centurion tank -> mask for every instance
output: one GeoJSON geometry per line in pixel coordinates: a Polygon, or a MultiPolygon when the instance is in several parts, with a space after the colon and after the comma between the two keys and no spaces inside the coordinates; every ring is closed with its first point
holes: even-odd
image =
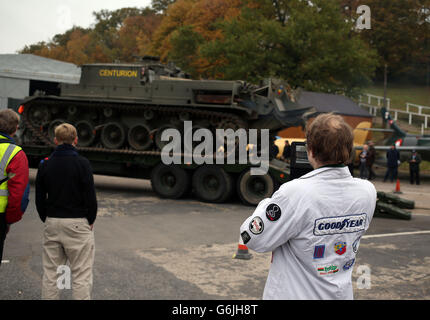
{"type": "MultiPolygon", "coordinates": [[[[79,84],[60,84],[60,95],[45,95],[42,91],[25,99],[19,108],[22,118],[21,128],[19,136],[21,144],[31,153],[36,149],[30,147],[45,146],[54,147],[53,139],[55,127],[62,122],[72,123],[77,129],[79,139],[78,150],[89,153],[91,160],[98,157],[105,161],[107,156],[124,155],[132,156],[127,161],[117,160],[128,165],[140,162],[137,157],[151,155],[159,158],[161,149],[167,143],[160,138],[164,129],[173,128],[182,131],[184,121],[190,120],[194,129],[205,128],[214,132],[218,129],[268,129],[273,133],[281,129],[293,126],[304,125],[303,114],[309,110],[294,102],[294,96],[288,85],[282,81],[270,79],[264,81],[259,85],[250,84],[244,81],[206,80],[192,80],[188,75],[172,64],[162,64],[157,57],[146,56],[133,63],[96,63],[81,66],[81,76],[79,84]]],[[[119,175],[124,173],[120,170],[114,170],[119,175]]],[[[110,165],[118,158],[112,158],[110,165]]]]}
{"type": "Polygon", "coordinates": [[[253,128],[260,129],[268,129],[274,132],[284,128],[303,124],[302,116],[308,109],[301,107],[294,102],[288,86],[280,81],[268,80],[260,86],[251,85],[243,81],[201,80],[192,80],[183,72],[175,66],[161,64],[156,57],[144,57],[138,63],[92,64],[82,65],[80,84],[61,84],[60,96],[49,96],[37,95],[30,97],[23,102],[26,129],[25,140],[33,139],[35,143],[49,143],[52,139],[54,129],[58,123],[67,122],[74,124],[78,131],[79,147],[90,148],[104,148],[112,150],[133,150],[137,151],[160,150],[164,144],[161,140],[161,134],[165,128],[181,129],[183,120],[191,120],[196,128],[221,129],[253,128]]]}

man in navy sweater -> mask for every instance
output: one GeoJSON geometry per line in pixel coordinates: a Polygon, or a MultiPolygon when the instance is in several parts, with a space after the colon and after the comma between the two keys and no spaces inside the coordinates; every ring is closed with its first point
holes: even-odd
{"type": "Polygon", "coordinates": [[[58,146],[49,158],[42,160],[39,166],[36,179],[36,205],[40,218],[45,224],[43,250],[43,263],[44,273],[42,283],[42,299],[59,299],[59,288],[57,287],[58,267],[65,266],[68,259],[73,280],[73,299],[90,299],[93,279],[92,270],[94,258],[94,241],[93,226],[97,212],[97,203],[92,171],[89,161],[78,154],[75,147],[78,141],[76,129],[72,125],[64,123],[56,127],[54,141],[58,146]]]}

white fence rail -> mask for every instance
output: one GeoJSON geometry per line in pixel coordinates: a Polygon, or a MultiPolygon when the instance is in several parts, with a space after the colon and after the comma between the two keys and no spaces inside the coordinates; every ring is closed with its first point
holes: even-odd
{"type": "MultiPolygon", "coordinates": [[[[428,127],[430,114],[425,114],[414,112],[407,111],[403,110],[394,109],[390,109],[390,113],[395,116],[393,118],[396,122],[398,119],[398,115],[401,114],[406,114],[408,117],[408,122],[411,126],[413,117],[420,117],[424,118],[424,121],[423,126],[426,130],[428,127]]],[[[378,106],[375,106],[370,104],[364,103],[359,103],[359,106],[362,107],[368,108],[370,114],[374,116],[381,116],[380,113],[379,109],[382,107],[378,106]]]]}
{"type": "Polygon", "coordinates": [[[406,111],[409,112],[414,112],[410,110],[412,109],[416,109],[418,110],[417,114],[423,114],[422,110],[429,111],[430,113],[430,107],[428,106],[419,105],[411,103],[406,103],[406,111]]]}
{"type": "MultiPolygon", "coordinates": [[[[386,98],[386,107],[394,116],[394,120],[398,120],[398,115],[403,114],[407,115],[409,125],[413,124],[412,123],[413,117],[418,117],[423,118],[424,121],[421,127],[427,129],[429,124],[430,111],[430,107],[428,106],[419,105],[407,102],[406,105],[406,110],[392,109],[391,106],[391,102],[390,98],[386,98]]],[[[370,94],[364,94],[364,98],[367,98],[367,103],[363,102],[363,96],[359,95],[359,105],[363,107],[368,108],[370,114],[374,116],[380,116],[380,112],[379,114],[378,111],[383,105],[384,97],[374,95],[370,94]],[[376,99],[377,101],[376,105],[371,103],[376,99]]]]}
{"type": "Polygon", "coordinates": [[[359,102],[359,106],[367,108],[370,114],[375,117],[380,116],[380,112],[379,114],[378,112],[381,107],[376,106],[366,103],[359,102]]]}
{"type": "MultiPolygon", "coordinates": [[[[376,99],[377,101],[377,106],[379,107],[383,106],[384,97],[370,94],[364,94],[367,98],[367,103],[368,105],[372,105],[372,100],[376,99]]],[[[390,109],[391,102],[390,98],[386,98],[386,108],[389,109],[390,109]]],[[[362,94],[361,96],[360,94],[359,99],[360,103],[363,102],[362,94]]]]}

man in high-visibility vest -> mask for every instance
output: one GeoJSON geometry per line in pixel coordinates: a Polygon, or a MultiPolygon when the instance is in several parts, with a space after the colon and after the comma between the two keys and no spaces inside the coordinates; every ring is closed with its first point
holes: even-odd
{"type": "Polygon", "coordinates": [[[20,119],[18,114],[14,111],[10,109],[0,110],[0,265],[2,260],[4,243],[11,224],[18,222],[21,218],[26,209],[28,204],[29,184],[29,170],[27,157],[21,147],[17,146],[13,138],[18,128],[20,119]]]}

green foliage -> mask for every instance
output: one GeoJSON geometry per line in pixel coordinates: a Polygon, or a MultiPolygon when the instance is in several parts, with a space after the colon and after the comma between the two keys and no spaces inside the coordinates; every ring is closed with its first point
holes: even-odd
{"type": "Polygon", "coordinates": [[[170,42],[172,46],[172,49],[169,55],[169,59],[173,61],[181,68],[185,70],[193,77],[197,77],[198,73],[195,64],[199,47],[204,41],[204,38],[199,33],[195,32],[191,26],[185,26],[173,31],[170,42]]]}
{"type": "Polygon", "coordinates": [[[265,0],[263,4],[263,10],[244,8],[241,15],[237,18],[218,25],[223,31],[223,38],[203,45],[201,52],[209,61],[218,60],[222,57],[226,60],[223,65],[218,65],[211,71],[212,75],[222,73],[226,79],[244,79],[255,82],[267,77],[275,77],[285,79],[294,87],[299,86],[309,90],[328,92],[340,92],[348,94],[354,94],[356,89],[369,83],[376,65],[376,52],[368,48],[364,42],[357,36],[351,35],[352,23],[346,22],[338,6],[338,1],[319,0],[313,1],[311,6],[308,2],[298,0],[286,1],[271,1],[265,0]]]}
{"type": "Polygon", "coordinates": [[[19,53],[24,54],[31,54],[35,52],[39,51],[47,46],[47,44],[45,41],[41,41],[36,43],[35,44],[25,45],[23,49],[19,50],[19,53]]]}
{"type": "Polygon", "coordinates": [[[371,29],[360,32],[360,36],[373,48],[377,50],[379,57],[379,67],[376,74],[379,81],[383,81],[384,65],[386,62],[388,66],[388,78],[392,80],[414,80],[422,84],[426,82],[426,75],[429,71],[428,67],[430,62],[430,0],[403,0],[399,1],[385,0],[369,0],[365,2],[354,0],[345,0],[354,11],[359,4],[365,4],[369,6],[371,10],[371,29]]]}
{"type": "Polygon", "coordinates": [[[55,35],[51,41],[32,44],[24,47],[20,53],[32,53],[56,59],[78,63],[120,61],[133,61],[133,55],[151,54],[160,56],[163,61],[170,59],[196,77],[231,79],[240,79],[255,82],[267,77],[283,78],[293,86],[316,91],[344,93],[354,95],[363,87],[369,85],[372,79],[381,80],[384,64],[388,63],[389,81],[398,78],[416,79],[423,84],[430,81],[430,0],[368,0],[364,3],[358,0],[152,0],[150,8],[124,8],[112,11],[104,10],[93,13],[96,22],[88,29],[74,27],[62,34],[55,35]],[[371,10],[371,30],[357,30],[354,25],[358,16],[355,9],[362,4],[368,5],[371,10]]]}

